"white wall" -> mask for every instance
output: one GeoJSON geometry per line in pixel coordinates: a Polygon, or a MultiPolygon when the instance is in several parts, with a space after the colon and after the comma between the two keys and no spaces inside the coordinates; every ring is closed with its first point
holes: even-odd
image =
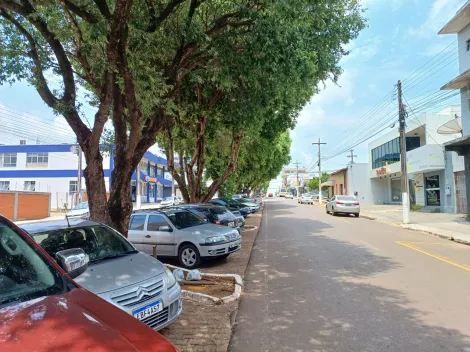
{"type": "Polygon", "coordinates": [[[458,32],[458,42],[459,64],[459,69],[460,73],[462,73],[469,69],[470,69],[470,53],[466,49],[466,41],[470,39],[470,25],[469,25],[463,29],[459,34],[458,32]]]}
{"type": "Polygon", "coordinates": [[[389,194],[388,196],[390,186],[389,183],[389,178],[381,178],[383,179],[376,178],[372,178],[374,179],[370,179],[371,193],[372,191],[373,199],[373,203],[376,204],[381,204],[388,203],[389,201],[389,194]]]}
{"type": "Polygon", "coordinates": [[[371,183],[369,176],[369,163],[356,163],[348,165],[347,180],[347,194],[351,196],[355,196],[355,192],[358,192],[357,198],[361,204],[374,204],[374,196],[372,192],[371,183]]]}

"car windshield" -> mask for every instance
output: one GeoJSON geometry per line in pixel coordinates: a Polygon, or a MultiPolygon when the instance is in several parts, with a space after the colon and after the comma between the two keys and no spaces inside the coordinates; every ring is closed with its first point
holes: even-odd
{"type": "Polygon", "coordinates": [[[167,211],[165,213],[172,223],[177,229],[182,229],[200,225],[207,223],[198,216],[188,211],[167,211]]]}
{"type": "Polygon", "coordinates": [[[221,207],[212,207],[209,209],[210,213],[214,216],[219,220],[231,218],[233,214],[231,214],[231,212],[224,207],[220,206],[221,207]]]}
{"type": "Polygon", "coordinates": [[[63,293],[67,290],[64,278],[60,274],[46,258],[5,222],[0,219],[0,306],[14,302],[21,302],[49,295],[54,295],[63,293]]]}
{"type": "Polygon", "coordinates": [[[94,226],[74,227],[36,233],[33,234],[33,239],[39,244],[53,257],[60,251],[73,248],[81,248],[88,254],[91,262],[113,257],[131,254],[136,252],[135,248],[120,234],[109,227],[102,225],[96,225],[94,226]]]}
{"type": "Polygon", "coordinates": [[[74,210],[80,210],[87,209],[88,207],[88,202],[84,202],[80,203],[71,209],[74,210]]]}
{"type": "Polygon", "coordinates": [[[351,196],[338,196],[337,199],[341,201],[356,201],[356,198],[351,196]]]}

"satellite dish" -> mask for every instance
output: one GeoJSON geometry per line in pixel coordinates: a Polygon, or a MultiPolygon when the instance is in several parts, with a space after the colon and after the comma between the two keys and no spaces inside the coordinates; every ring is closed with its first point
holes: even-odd
{"type": "Polygon", "coordinates": [[[438,128],[437,133],[445,135],[462,133],[462,119],[456,115],[455,119],[449,121],[444,124],[438,128]]]}

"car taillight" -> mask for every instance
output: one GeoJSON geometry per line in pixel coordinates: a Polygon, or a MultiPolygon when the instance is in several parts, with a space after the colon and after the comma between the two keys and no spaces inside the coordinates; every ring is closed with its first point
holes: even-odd
{"type": "Polygon", "coordinates": [[[341,201],[336,201],[337,206],[338,205],[341,205],[345,203],[341,201]]]}
{"type": "Polygon", "coordinates": [[[219,225],[221,224],[221,222],[217,220],[214,220],[213,223],[219,225]]]}
{"type": "Polygon", "coordinates": [[[359,205],[359,202],[355,202],[352,204],[356,205],[359,205]]]}

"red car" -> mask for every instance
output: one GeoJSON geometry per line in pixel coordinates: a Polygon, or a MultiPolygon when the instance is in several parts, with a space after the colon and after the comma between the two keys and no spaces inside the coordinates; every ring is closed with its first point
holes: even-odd
{"type": "Polygon", "coordinates": [[[273,197],[273,193],[269,193],[268,196],[268,197],[272,198],[273,197]]]}
{"type": "Polygon", "coordinates": [[[125,312],[78,286],[72,279],[85,271],[88,261],[87,255],[80,249],[70,249],[57,253],[57,261],[66,269],[67,273],[42,249],[24,232],[4,217],[0,217],[0,350],[20,352],[71,351],[92,351],[96,352],[125,351],[176,352],[176,348],[167,340],[158,333],[125,312]]]}

